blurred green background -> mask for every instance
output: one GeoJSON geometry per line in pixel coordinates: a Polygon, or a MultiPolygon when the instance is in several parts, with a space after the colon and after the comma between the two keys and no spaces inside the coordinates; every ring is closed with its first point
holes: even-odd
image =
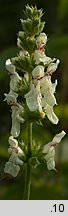
{"type": "MultiPolygon", "coordinates": [[[[11,114],[10,109],[6,102],[4,102],[4,93],[7,93],[9,89],[9,77],[7,72],[5,68],[5,62],[8,58],[16,56],[17,49],[16,45],[17,35],[18,31],[21,30],[20,19],[23,17],[22,13],[24,8],[27,3],[30,5],[37,5],[38,9],[43,8],[44,11],[43,22],[45,19],[46,23],[44,31],[47,33],[48,37],[46,52],[50,57],[56,57],[60,59],[60,64],[58,69],[51,79],[54,81],[56,77],[58,80],[58,85],[56,94],[58,105],[55,109],[55,112],[59,118],[59,122],[57,126],[55,126],[51,123],[47,120],[49,119],[43,120],[43,127],[41,126],[33,125],[33,135],[34,139],[37,143],[40,142],[44,144],[48,142],[52,139],[54,134],[59,133],[62,129],[68,132],[68,100],[67,102],[68,96],[68,0],[33,0],[29,1],[25,0],[0,0],[0,199],[5,200],[10,199],[8,200],[22,199],[23,195],[24,188],[25,170],[25,165],[21,170],[20,174],[15,179],[10,176],[5,175],[3,170],[5,162],[8,160],[8,152],[7,154],[8,146],[8,138],[10,133],[11,121],[11,114]]],[[[32,170],[32,176],[31,195],[30,199],[40,200],[53,199],[68,199],[68,139],[67,134],[62,142],[56,149],[56,164],[57,172],[53,171],[48,171],[44,163],[37,168],[32,170]]],[[[22,133],[20,138],[21,140],[22,136],[24,141],[26,138],[25,124],[23,124],[22,133]]]]}

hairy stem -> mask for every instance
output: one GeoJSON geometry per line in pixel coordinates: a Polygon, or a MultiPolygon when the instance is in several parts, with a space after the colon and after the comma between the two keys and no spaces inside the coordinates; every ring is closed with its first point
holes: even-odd
{"type": "Polygon", "coordinates": [[[29,200],[30,199],[30,195],[31,181],[31,167],[27,162],[26,169],[26,176],[25,183],[25,187],[24,200],[29,200]]]}
{"type": "MultiPolygon", "coordinates": [[[[31,157],[32,143],[32,122],[28,121],[27,124],[27,141],[28,151],[28,155],[26,167],[26,172],[25,183],[25,187],[24,200],[29,200],[30,199],[30,195],[31,183],[31,167],[29,163],[29,158],[31,157]]],[[[31,78],[31,73],[29,76],[29,83],[30,83],[32,76],[31,78]]]]}
{"type": "Polygon", "coordinates": [[[25,189],[24,198],[25,200],[29,200],[30,199],[30,195],[31,181],[31,167],[29,163],[29,159],[31,156],[32,140],[32,123],[30,122],[28,122],[28,158],[26,166],[26,171],[25,184],[25,189]]]}

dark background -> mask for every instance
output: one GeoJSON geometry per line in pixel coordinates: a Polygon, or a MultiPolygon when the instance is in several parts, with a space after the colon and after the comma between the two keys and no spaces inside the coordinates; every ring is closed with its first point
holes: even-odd
{"type": "MultiPolygon", "coordinates": [[[[58,102],[58,106],[54,109],[56,113],[60,120],[57,126],[55,126],[47,119],[43,121],[44,127],[33,125],[33,135],[35,142],[43,142],[44,144],[48,142],[52,139],[54,134],[59,133],[62,129],[68,132],[68,72],[68,0],[47,0],[43,1],[43,0],[38,1],[10,0],[0,0],[0,199],[22,199],[23,195],[24,186],[25,166],[22,169],[20,173],[17,178],[13,179],[12,177],[5,175],[3,170],[5,162],[8,160],[8,138],[10,133],[11,121],[11,114],[10,109],[6,102],[4,102],[4,93],[7,93],[9,90],[9,77],[7,72],[5,68],[5,62],[8,58],[16,56],[17,50],[16,44],[17,40],[17,34],[19,30],[21,30],[20,20],[23,16],[23,11],[27,3],[30,5],[37,5],[38,9],[43,8],[44,12],[43,21],[46,21],[45,29],[44,30],[48,36],[48,40],[47,44],[46,53],[51,57],[56,57],[60,59],[60,64],[58,69],[51,79],[54,81],[56,77],[58,80],[58,85],[57,89],[56,96],[58,102]]],[[[45,165],[41,165],[37,168],[32,170],[31,199],[68,199],[68,139],[67,134],[62,143],[56,149],[56,164],[57,172],[53,171],[48,171],[45,165]]],[[[25,142],[26,137],[25,124],[23,125],[21,136],[25,142]]]]}

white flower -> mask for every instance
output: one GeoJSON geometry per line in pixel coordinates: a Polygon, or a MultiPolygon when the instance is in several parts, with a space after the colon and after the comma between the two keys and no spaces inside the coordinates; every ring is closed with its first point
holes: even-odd
{"type": "Polygon", "coordinates": [[[16,177],[18,174],[20,170],[20,166],[24,165],[23,164],[23,161],[19,158],[17,152],[16,154],[15,150],[13,150],[8,162],[6,162],[4,170],[4,172],[9,174],[13,176],[14,177],[16,177]]]}
{"type": "Polygon", "coordinates": [[[53,110],[53,107],[48,105],[48,104],[44,107],[44,111],[50,121],[54,124],[58,124],[59,119],[58,118],[55,114],[53,110]]]}
{"type": "Polygon", "coordinates": [[[22,106],[18,104],[16,105],[18,106],[13,106],[11,107],[12,111],[12,124],[11,133],[13,137],[15,137],[19,136],[20,132],[20,123],[23,123],[24,122],[24,118],[20,116],[22,115],[24,111],[22,106]]]}
{"type": "Polygon", "coordinates": [[[33,78],[36,78],[36,80],[32,81],[35,83],[33,84],[32,85],[31,89],[25,96],[27,105],[31,111],[39,110],[40,113],[45,112],[45,113],[50,121],[54,124],[57,124],[59,120],[55,114],[54,114],[53,110],[53,106],[57,104],[56,99],[54,95],[57,83],[57,79],[53,85],[51,81],[51,76],[44,76],[44,67],[39,65],[32,71],[33,78]],[[38,76],[40,78],[41,76],[41,79],[39,80],[37,80],[38,76]]]}
{"type": "Polygon", "coordinates": [[[55,153],[55,147],[54,146],[60,142],[61,142],[61,140],[65,135],[66,134],[63,130],[62,132],[56,135],[55,136],[51,142],[47,144],[43,147],[43,151],[42,152],[46,154],[44,157],[47,163],[47,166],[48,170],[55,169],[55,163],[54,159],[55,153]]]}
{"type": "Polygon", "coordinates": [[[36,88],[35,88],[34,84],[31,84],[31,90],[25,95],[27,106],[29,107],[30,111],[33,111],[31,112],[38,110],[40,111],[38,112],[42,112],[41,101],[41,97],[40,88],[39,81],[37,85],[36,88]]]}
{"type": "Polygon", "coordinates": [[[9,143],[11,147],[12,148],[16,148],[17,150],[18,146],[18,141],[17,140],[12,137],[14,136],[10,136],[9,139],[9,143]]]}
{"type": "Polygon", "coordinates": [[[43,98],[44,107],[46,103],[52,106],[55,106],[53,105],[57,104],[56,100],[54,95],[57,83],[57,79],[53,85],[51,81],[51,76],[46,76],[44,77],[40,80],[40,83],[41,93],[44,97],[43,98]]]}
{"type": "Polygon", "coordinates": [[[8,102],[7,103],[11,105],[12,104],[16,104],[17,103],[17,99],[18,95],[16,92],[10,91],[7,95],[6,93],[4,94],[6,98],[3,100],[8,102]]]}
{"type": "Polygon", "coordinates": [[[50,147],[54,147],[56,145],[60,142],[61,142],[61,140],[65,135],[66,134],[65,131],[64,131],[60,132],[60,133],[55,135],[51,142],[50,142],[44,146],[43,152],[46,153],[49,151],[50,147]]]}
{"type": "Polygon", "coordinates": [[[63,131],[58,134],[56,134],[52,141],[53,146],[55,144],[59,144],[57,143],[61,142],[61,140],[65,135],[66,134],[65,131],[63,131]]]}
{"type": "Polygon", "coordinates": [[[50,148],[47,153],[45,157],[46,163],[47,161],[47,166],[48,170],[56,169],[55,168],[55,163],[54,159],[55,155],[55,150],[53,146],[51,147],[50,148]]]}
{"type": "Polygon", "coordinates": [[[57,83],[57,79],[55,82],[55,83],[52,84],[51,80],[51,76],[47,76],[43,77],[40,81],[40,86],[42,98],[41,103],[42,103],[42,107],[44,108],[45,113],[50,121],[54,124],[57,124],[59,120],[55,114],[54,114],[53,110],[53,106],[57,104],[56,99],[54,95],[57,83]]]}
{"type": "Polygon", "coordinates": [[[19,171],[20,171],[20,166],[24,165],[23,164],[23,161],[18,157],[22,157],[24,154],[24,153],[20,147],[18,145],[18,141],[16,139],[15,140],[13,136],[10,136],[9,139],[10,149],[9,147],[8,151],[11,155],[8,162],[6,162],[4,170],[4,172],[10,174],[14,177],[16,177],[17,176],[19,171]]]}
{"type": "Polygon", "coordinates": [[[55,83],[52,83],[52,93],[54,94],[56,90],[57,83],[57,79],[56,78],[55,83]]]}
{"type": "Polygon", "coordinates": [[[14,136],[10,136],[9,139],[10,149],[8,150],[12,149],[13,152],[13,148],[19,157],[20,156],[24,155],[23,151],[22,150],[18,145],[18,141],[14,138],[12,137],[14,136]]]}
{"type": "Polygon", "coordinates": [[[17,83],[22,79],[15,70],[15,66],[12,64],[10,59],[9,58],[6,62],[6,68],[10,73],[10,91],[17,91],[18,90],[17,83]]]}
{"type": "Polygon", "coordinates": [[[58,103],[56,103],[56,99],[54,95],[54,94],[51,93],[49,89],[48,88],[47,93],[46,91],[42,99],[42,107],[46,107],[47,104],[51,105],[49,106],[53,106],[58,103]]]}
{"type": "Polygon", "coordinates": [[[23,50],[19,51],[19,55],[22,57],[27,56],[29,56],[29,54],[26,50],[22,49],[23,50]]]}
{"type": "Polygon", "coordinates": [[[34,55],[35,64],[39,64],[41,62],[45,64],[43,65],[47,65],[51,63],[50,62],[54,61],[49,57],[46,56],[44,52],[45,51],[39,50],[35,50],[34,55]]]}
{"type": "Polygon", "coordinates": [[[17,46],[22,49],[21,41],[20,38],[17,38],[17,46]]]}
{"type": "Polygon", "coordinates": [[[40,83],[41,93],[44,94],[49,90],[52,94],[54,94],[56,89],[57,84],[57,80],[55,80],[55,83],[52,83],[51,80],[51,76],[44,76],[40,81],[40,83]]]}
{"type": "MultiPolygon", "coordinates": [[[[14,152],[18,155],[17,156],[21,157],[21,156],[25,155],[24,154],[21,148],[19,147],[14,147],[16,146],[12,147],[14,146],[8,148],[8,153],[11,154],[14,152]]],[[[13,143],[13,145],[14,145],[14,144],[13,143]]]]}
{"type": "Polygon", "coordinates": [[[55,162],[53,158],[50,158],[47,162],[47,166],[48,170],[53,170],[51,169],[55,170],[55,162]]]}
{"type": "Polygon", "coordinates": [[[44,147],[44,151],[43,149],[44,153],[46,153],[45,158],[47,162],[50,158],[51,158],[55,156],[55,151],[54,146],[48,146],[48,147],[46,146],[50,144],[46,144],[44,147]]]}
{"type": "Polygon", "coordinates": [[[17,85],[19,81],[21,81],[22,78],[19,76],[17,72],[14,72],[10,77],[10,90],[15,91],[19,90],[18,89],[17,85]]]}
{"type": "Polygon", "coordinates": [[[9,59],[7,60],[6,61],[6,68],[10,73],[14,73],[15,71],[15,66],[12,64],[10,59],[9,59]]]}
{"type": "Polygon", "coordinates": [[[36,45],[39,50],[41,48],[46,44],[47,40],[47,35],[45,33],[41,33],[39,34],[41,35],[37,36],[36,41],[36,45]]]}
{"type": "Polygon", "coordinates": [[[40,65],[37,66],[33,69],[32,74],[33,78],[37,78],[36,79],[44,76],[44,67],[40,65]]]}
{"type": "Polygon", "coordinates": [[[20,170],[20,166],[13,163],[14,162],[7,161],[9,162],[6,162],[4,170],[4,172],[9,174],[13,176],[14,177],[16,177],[18,174],[20,170]]]}
{"type": "Polygon", "coordinates": [[[55,72],[57,68],[60,61],[59,60],[58,58],[55,64],[54,62],[53,62],[49,64],[48,68],[47,69],[47,73],[51,73],[55,72]]]}

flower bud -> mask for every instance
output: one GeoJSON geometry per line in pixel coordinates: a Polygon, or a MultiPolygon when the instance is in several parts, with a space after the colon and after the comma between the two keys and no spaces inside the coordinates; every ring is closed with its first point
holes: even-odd
{"type": "Polygon", "coordinates": [[[34,55],[35,64],[39,64],[41,62],[45,65],[46,65],[53,61],[50,57],[46,56],[44,51],[37,49],[39,50],[35,50],[34,55]]]}
{"type": "Polygon", "coordinates": [[[47,35],[44,33],[40,33],[40,34],[36,39],[36,45],[39,50],[41,48],[46,44],[47,40],[47,35]]]}
{"type": "Polygon", "coordinates": [[[33,69],[32,74],[33,78],[39,78],[44,76],[44,67],[40,65],[37,66],[33,69]]]}
{"type": "Polygon", "coordinates": [[[45,117],[45,113],[43,112],[42,113],[41,111],[40,116],[42,119],[45,117]]]}
{"type": "Polygon", "coordinates": [[[56,62],[57,63],[53,63],[53,62],[49,64],[49,65],[47,69],[48,74],[49,72],[53,72],[52,73],[56,71],[57,68],[60,61],[59,60],[58,58],[56,62]]]}

